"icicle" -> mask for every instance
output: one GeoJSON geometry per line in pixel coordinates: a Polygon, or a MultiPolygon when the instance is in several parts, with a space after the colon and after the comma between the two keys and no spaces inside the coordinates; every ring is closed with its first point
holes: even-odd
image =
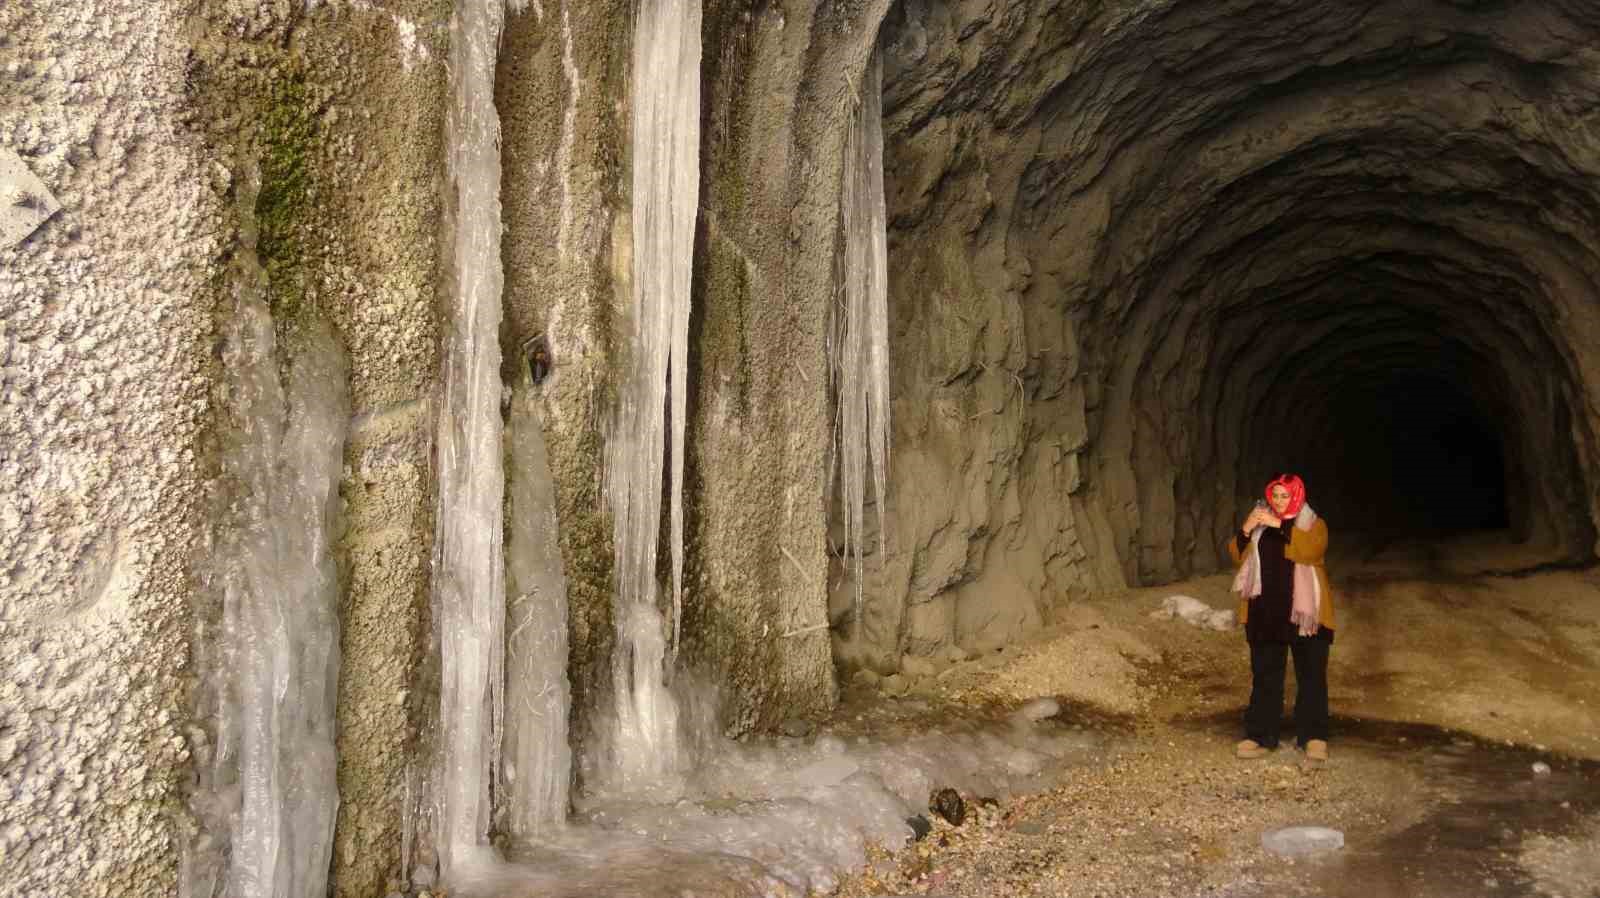
{"type": "Polygon", "coordinates": [[[859,629],[864,611],[863,573],[866,478],[870,471],[878,514],[880,550],[883,540],[889,433],[886,210],[884,194],[881,89],[881,59],[875,50],[867,65],[856,110],[846,141],[841,207],[844,253],[844,304],[836,313],[832,343],[838,406],[837,441],[838,487],[842,493],[846,553],[852,560],[855,590],[854,619],[859,629]]]}
{"type": "Polygon", "coordinates": [[[448,171],[454,194],[453,247],[454,314],[444,351],[443,390],[436,442],[438,481],[433,597],[441,670],[438,770],[434,780],[435,834],[442,881],[450,882],[453,868],[486,854],[492,777],[498,775],[500,731],[504,717],[503,692],[505,600],[502,546],[504,489],[499,334],[502,291],[499,126],[492,94],[497,50],[505,15],[503,0],[458,0],[452,24],[451,76],[453,99],[447,119],[448,171]]]}
{"type": "Polygon", "coordinates": [[[613,517],[618,641],[614,666],[618,731],[612,748],[614,773],[649,778],[676,769],[676,712],[663,682],[665,658],[655,650],[650,620],[658,631],[656,570],[664,456],[670,455],[672,590],[671,638],[675,652],[681,628],[683,549],[683,482],[687,396],[687,349],[694,228],[698,202],[701,11],[699,0],[644,0],[636,21],[633,57],[633,282],[629,373],[608,448],[606,490],[613,517]]]}
{"type": "Polygon", "coordinates": [[[185,898],[309,898],[326,893],[337,799],[334,704],[339,660],[336,574],[328,547],[348,409],[343,355],[327,330],[313,330],[291,364],[287,391],[280,385],[273,322],[253,282],[243,289],[225,356],[230,391],[240,422],[223,464],[231,496],[215,545],[215,582],[222,596],[220,657],[204,661],[206,687],[216,701],[217,737],[211,764],[204,771],[196,808],[207,831],[196,850],[186,851],[180,893],[185,898]]]}
{"type": "Polygon", "coordinates": [[[512,599],[507,644],[507,712],[505,745],[507,826],[512,834],[526,839],[548,834],[564,824],[568,802],[571,762],[567,723],[570,691],[566,673],[568,646],[566,583],[558,544],[554,488],[541,427],[530,396],[524,395],[513,401],[508,450],[511,501],[507,569],[512,599]]]}

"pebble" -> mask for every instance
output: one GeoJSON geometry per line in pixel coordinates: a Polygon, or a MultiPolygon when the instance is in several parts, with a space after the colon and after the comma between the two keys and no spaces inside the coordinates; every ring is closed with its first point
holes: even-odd
{"type": "Polygon", "coordinates": [[[935,791],[930,798],[930,809],[948,822],[955,826],[961,826],[966,818],[966,809],[965,802],[957,791],[953,788],[945,787],[935,791]]]}
{"type": "Polygon", "coordinates": [[[1538,776],[1543,776],[1551,773],[1551,767],[1546,763],[1541,761],[1533,763],[1532,768],[1533,773],[1538,776]]]}
{"type": "Polygon", "coordinates": [[[882,681],[881,687],[883,692],[890,696],[902,696],[909,690],[911,684],[907,677],[900,673],[896,673],[889,676],[882,681]]]}

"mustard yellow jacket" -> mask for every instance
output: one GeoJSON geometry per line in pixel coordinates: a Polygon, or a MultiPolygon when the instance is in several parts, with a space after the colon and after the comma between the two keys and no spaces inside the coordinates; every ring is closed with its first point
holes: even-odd
{"type": "MultiPolygon", "coordinates": [[[[1318,617],[1320,626],[1335,631],[1334,593],[1330,585],[1324,563],[1329,537],[1328,527],[1319,517],[1308,531],[1292,526],[1290,540],[1285,550],[1285,556],[1290,562],[1312,566],[1322,593],[1318,617]]],[[[1236,568],[1242,564],[1244,556],[1238,547],[1238,538],[1230,537],[1227,544],[1236,568]]],[[[1241,626],[1247,622],[1250,602],[1242,597],[1239,602],[1238,619],[1241,626]]]]}

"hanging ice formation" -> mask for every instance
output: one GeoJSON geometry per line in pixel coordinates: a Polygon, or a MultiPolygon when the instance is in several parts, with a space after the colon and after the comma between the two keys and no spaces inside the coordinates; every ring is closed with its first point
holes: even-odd
{"type": "Polygon", "coordinates": [[[219,633],[196,644],[217,646],[218,656],[201,659],[205,692],[213,703],[217,729],[210,764],[202,764],[195,806],[205,833],[185,853],[179,891],[186,898],[319,898],[326,893],[336,808],[335,695],[339,664],[336,572],[328,548],[348,410],[343,356],[329,331],[313,330],[295,354],[286,389],[280,383],[272,320],[255,284],[244,287],[224,356],[228,390],[240,420],[223,460],[229,500],[213,548],[212,581],[223,602],[219,633]]]}
{"type": "Polygon", "coordinates": [[[690,281],[699,178],[701,13],[700,0],[643,0],[636,19],[633,54],[633,278],[627,379],[608,446],[606,492],[613,517],[618,641],[614,675],[617,706],[611,765],[622,782],[651,781],[676,767],[677,711],[663,681],[665,657],[657,600],[656,570],[661,513],[664,457],[671,460],[672,641],[675,650],[681,624],[683,549],[683,481],[690,281]],[[665,409],[670,400],[670,430],[665,409]]]}
{"type": "Polygon", "coordinates": [[[883,181],[881,59],[875,50],[867,65],[845,147],[841,207],[843,242],[843,304],[835,313],[832,339],[834,378],[837,392],[836,453],[844,523],[845,551],[853,568],[855,594],[854,619],[859,628],[863,613],[864,508],[869,470],[878,511],[880,551],[885,536],[883,525],[889,435],[886,211],[883,181]]]}
{"type": "Polygon", "coordinates": [[[567,722],[570,694],[566,671],[568,644],[566,586],[557,537],[554,488],[540,423],[531,400],[525,396],[511,407],[509,442],[510,525],[507,564],[510,599],[507,642],[507,704],[505,740],[506,822],[511,835],[527,839],[549,834],[564,823],[568,804],[571,764],[567,722]]]}
{"type": "Polygon", "coordinates": [[[494,72],[505,12],[502,0],[458,0],[451,26],[451,100],[447,120],[448,173],[453,192],[453,321],[444,347],[443,391],[436,436],[438,490],[432,590],[441,674],[436,766],[433,778],[434,834],[442,881],[450,883],[454,870],[489,854],[487,839],[491,816],[491,778],[500,770],[499,747],[504,714],[505,598],[502,542],[504,482],[499,335],[502,311],[499,121],[493,100],[494,72]]]}

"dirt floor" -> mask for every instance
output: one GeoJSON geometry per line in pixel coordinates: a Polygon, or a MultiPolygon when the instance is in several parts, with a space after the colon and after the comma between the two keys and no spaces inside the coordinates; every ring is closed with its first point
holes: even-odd
{"type": "Polygon", "coordinates": [[[1447,545],[1375,545],[1332,568],[1339,622],[1329,670],[1334,722],[1330,763],[1312,766],[1290,747],[1260,761],[1237,761],[1231,754],[1249,687],[1247,651],[1239,630],[1218,631],[1155,615],[1168,595],[1186,594],[1220,610],[1233,607],[1227,577],[1213,577],[1076,604],[1036,640],[923,677],[906,698],[887,698],[875,690],[851,690],[840,720],[907,703],[950,715],[1013,707],[1040,695],[1062,699],[1063,712],[1042,725],[1083,727],[1108,734],[1104,753],[1068,771],[1046,792],[994,802],[965,795],[969,817],[958,827],[936,817],[929,837],[893,852],[877,852],[869,870],[843,885],[842,896],[1055,896],[1316,895],[1385,898],[1392,896],[1533,895],[1600,898],[1600,570],[1552,570],[1524,550],[1471,540],[1447,545]],[[1338,828],[1345,835],[1344,849],[1316,857],[1285,859],[1262,849],[1263,832],[1298,823],[1338,828]]]}

